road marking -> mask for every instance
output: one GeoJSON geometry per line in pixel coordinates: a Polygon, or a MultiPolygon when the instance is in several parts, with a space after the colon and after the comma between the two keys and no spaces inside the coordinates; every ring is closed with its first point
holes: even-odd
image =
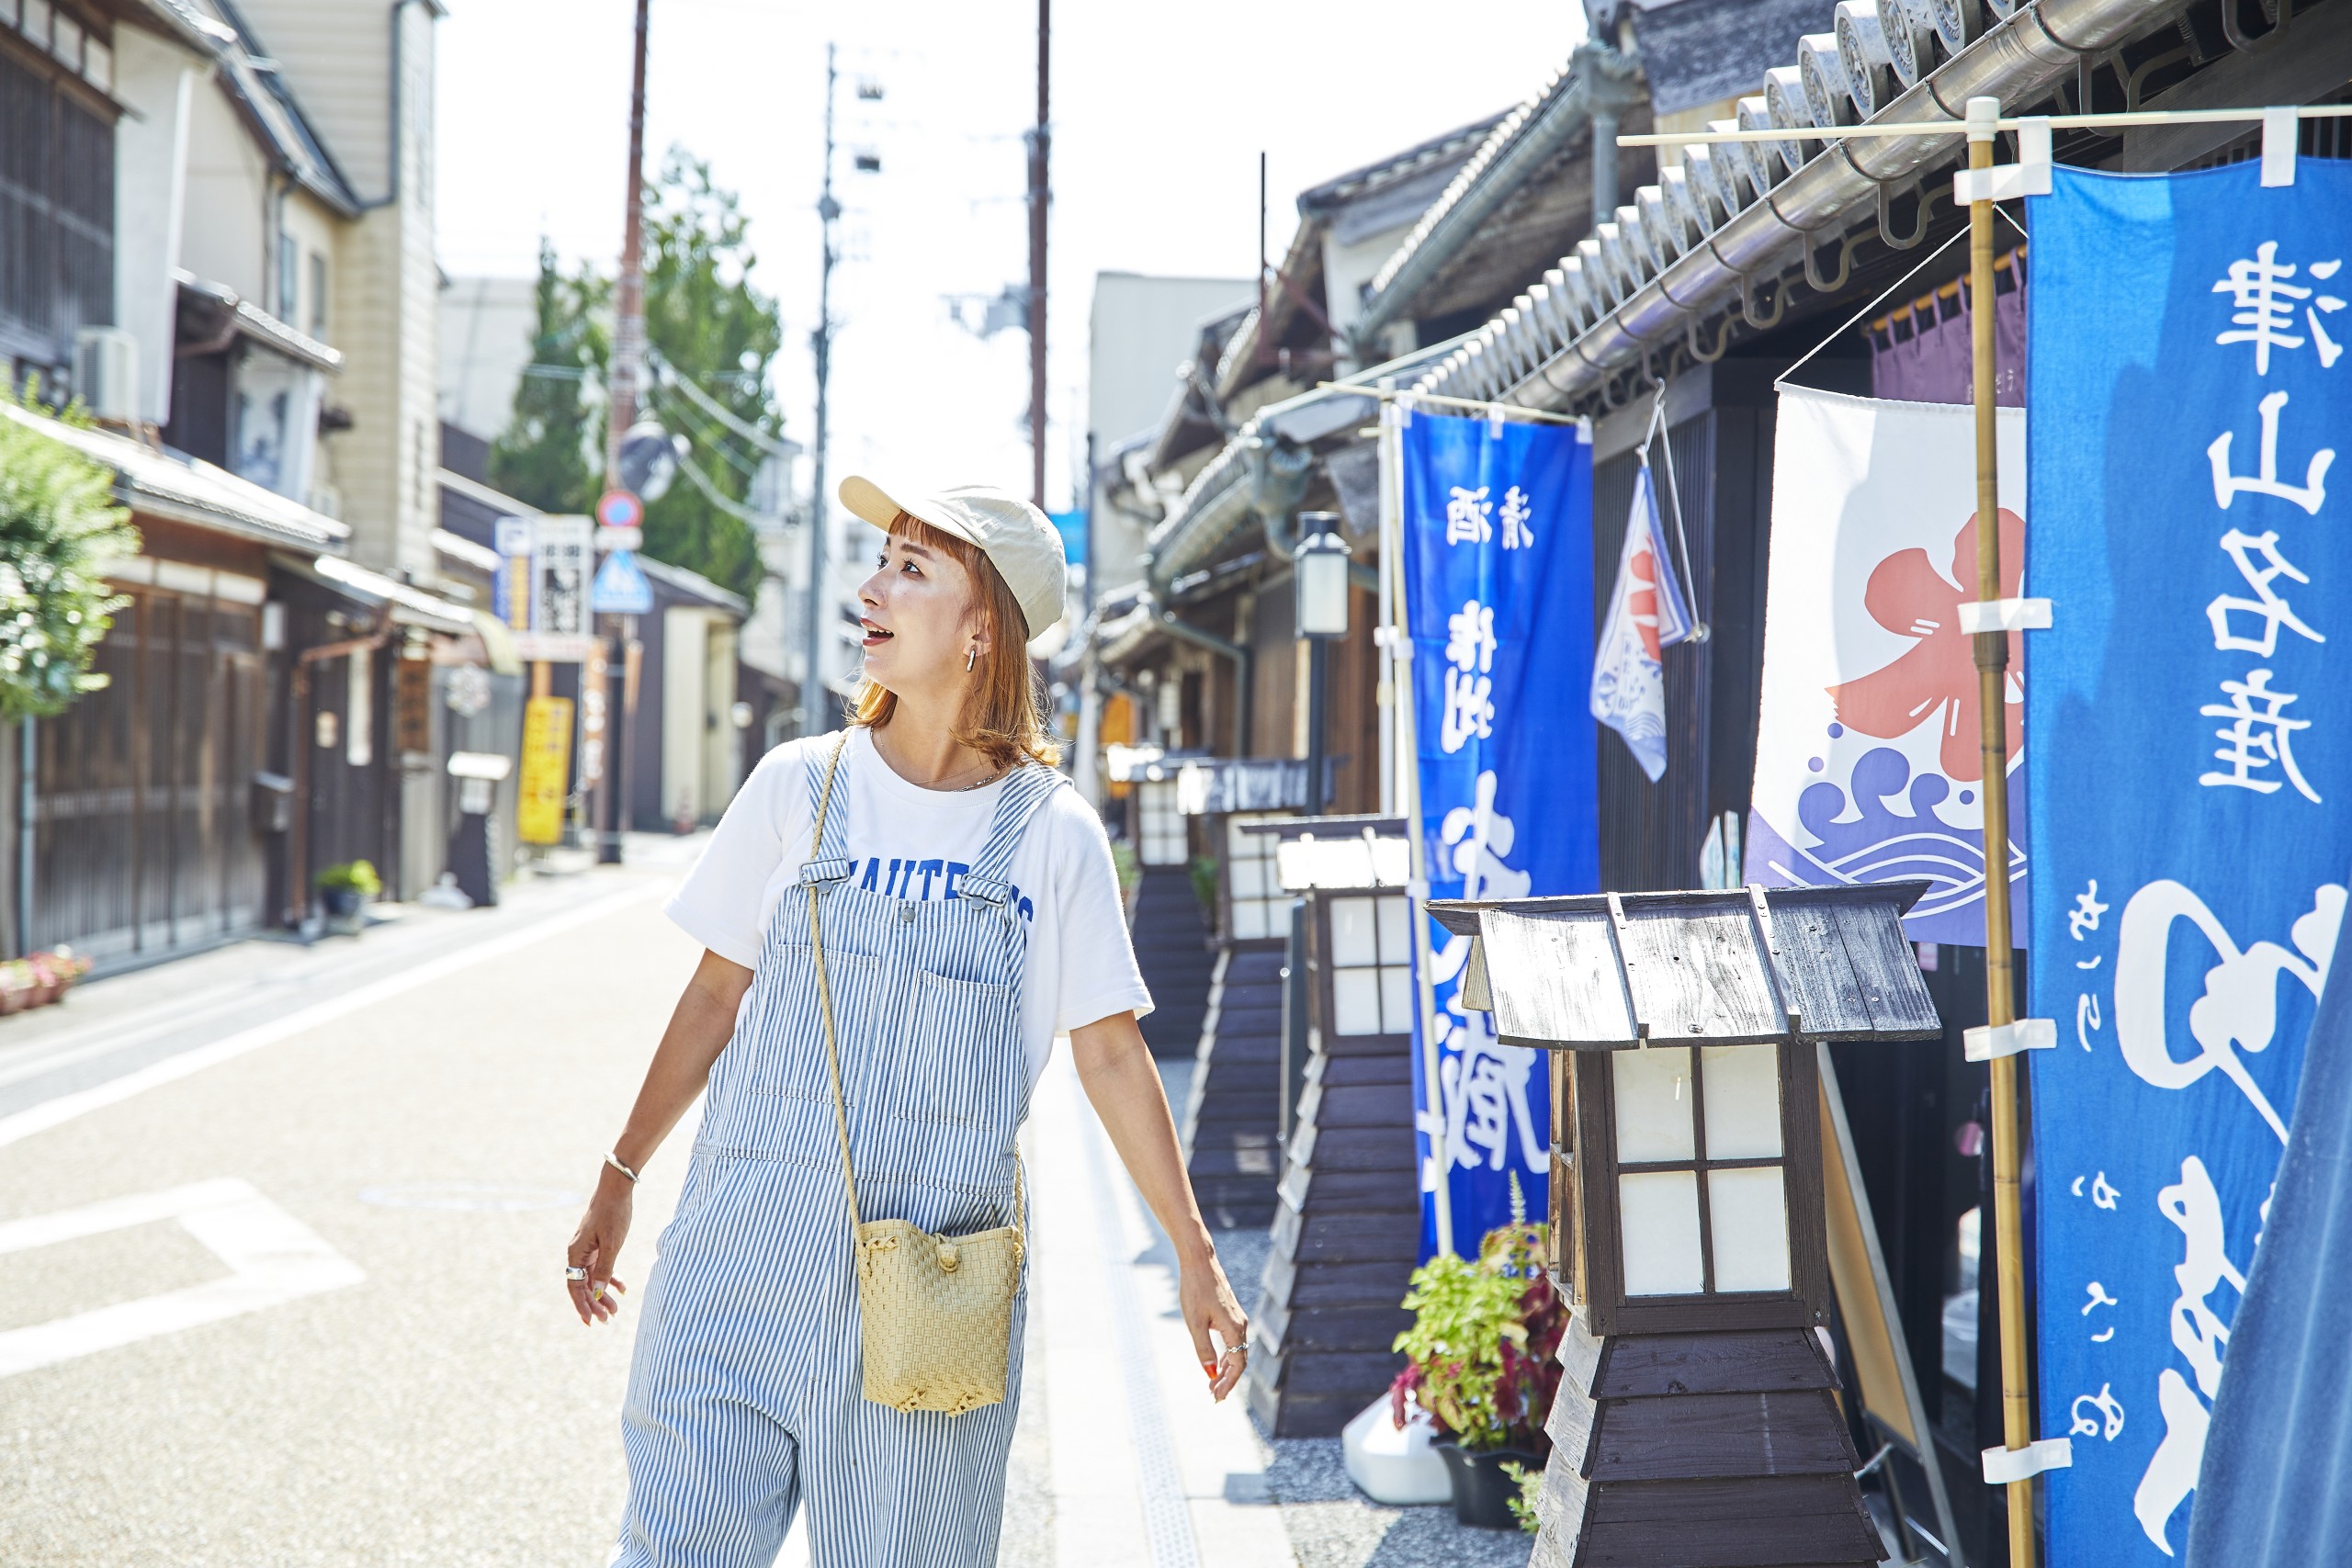
{"type": "Polygon", "coordinates": [[[597,919],[666,890],[666,882],[627,889],[474,946],[365,985],[268,1022],[162,1060],[87,1089],[71,1092],[0,1119],[0,1148],[62,1124],[322,1025],[597,919]]]}
{"type": "Polygon", "coordinates": [[[173,1219],[232,1270],[227,1278],[0,1333],[0,1378],[274,1306],[298,1298],[359,1283],[365,1271],[242,1179],[224,1178],[0,1224],[0,1256],[173,1219]]]}

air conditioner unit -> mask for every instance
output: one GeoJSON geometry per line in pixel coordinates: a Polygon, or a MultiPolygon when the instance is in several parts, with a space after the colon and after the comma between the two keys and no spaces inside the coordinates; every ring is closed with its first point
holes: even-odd
{"type": "Polygon", "coordinates": [[[74,389],[93,417],[103,422],[128,423],[137,420],[139,402],[139,359],[137,340],[130,331],[118,327],[84,327],[76,333],[74,365],[74,389]]]}

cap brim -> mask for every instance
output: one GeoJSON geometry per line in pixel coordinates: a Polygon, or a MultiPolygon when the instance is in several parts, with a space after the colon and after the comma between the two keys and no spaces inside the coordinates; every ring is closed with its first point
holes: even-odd
{"type": "Polygon", "coordinates": [[[887,533],[901,508],[895,500],[871,480],[860,475],[851,475],[842,479],[838,488],[838,498],[854,515],[887,533]]]}
{"type": "Polygon", "coordinates": [[[921,496],[902,503],[864,476],[853,475],[843,479],[837,490],[840,500],[853,513],[887,534],[901,512],[942,532],[964,540],[978,547],[985,547],[969,526],[921,496]]]}

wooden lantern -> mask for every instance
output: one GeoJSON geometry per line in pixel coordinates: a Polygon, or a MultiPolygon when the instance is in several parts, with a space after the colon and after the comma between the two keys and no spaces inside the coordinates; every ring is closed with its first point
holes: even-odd
{"type": "Polygon", "coordinates": [[[1857,1467],[1821,1326],[1830,1316],[1815,1058],[1818,1043],[1939,1039],[1941,1030],[1898,919],[1928,885],[1915,882],[1846,887],[1597,895],[1494,903],[1433,902],[1430,912],[1451,931],[1475,938],[1464,986],[1464,1005],[1490,1010],[1502,1042],[1553,1050],[1553,1269],[1572,1312],[1560,1353],[1565,1373],[1547,1428],[1555,1443],[1539,1504],[1538,1568],[1631,1562],[1702,1568],[1878,1562],[1883,1552],[1851,1472],[1857,1467]]]}
{"type": "Polygon", "coordinates": [[[1287,1134],[1261,1299],[1253,1319],[1246,1394],[1250,1411],[1276,1437],[1332,1436],[1386,1387],[1401,1363],[1392,1346],[1411,1317],[1402,1307],[1420,1235],[1411,1081],[1411,966],[1405,823],[1400,819],[1342,816],[1254,825],[1250,831],[1274,838],[1278,879],[1306,902],[1306,1058],[1297,1075],[1296,1109],[1287,1134]]]}

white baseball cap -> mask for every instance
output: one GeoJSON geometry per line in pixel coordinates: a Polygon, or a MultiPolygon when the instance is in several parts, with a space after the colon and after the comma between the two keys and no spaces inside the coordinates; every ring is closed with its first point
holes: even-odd
{"type": "Polygon", "coordinates": [[[993,487],[976,485],[950,486],[934,493],[895,498],[865,477],[851,475],[839,484],[839,499],[855,515],[887,533],[899,511],[980,549],[1011,588],[1027,622],[1025,641],[1035,638],[1063,616],[1067,586],[1067,569],[1062,537],[1045,513],[1034,505],[993,487]]]}

